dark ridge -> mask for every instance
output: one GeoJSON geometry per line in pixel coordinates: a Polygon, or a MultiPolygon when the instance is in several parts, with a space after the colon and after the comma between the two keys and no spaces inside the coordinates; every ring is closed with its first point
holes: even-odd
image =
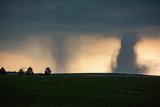
{"type": "MultiPolygon", "coordinates": [[[[154,75],[150,75],[136,74],[132,74],[118,73],[54,73],[56,74],[52,74],[50,75],[61,76],[90,76],[105,77],[160,77],[160,76],[154,75]]],[[[38,75],[43,75],[45,74],[40,73],[35,74],[38,75]]]]}

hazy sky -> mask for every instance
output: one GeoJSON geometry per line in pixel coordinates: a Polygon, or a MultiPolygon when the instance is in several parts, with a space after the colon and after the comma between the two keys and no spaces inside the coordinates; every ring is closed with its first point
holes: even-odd
{"type": "MultiPolygon", "coordinates": [[[[47,66],[51,67],[53,72],[114,72],[118,65],[117,63],[117,59],[122,48],[121,45],[121,39],[124,35],[133,34],[138,37],[138,39],[133,47],[136,57],[134,56],[135,65],[145,71],[139,73],[155,74],[160,75],[160,35],[160,0],[0,0],[0,67],[3,66],[8,70],[17,70],[21,68],[25,69],[31,65],[36,72],[42,72],[47,66]]],[[[129,60],[129,58],[124,58],[124,60],[129,60]]],[[[130,47],[129,44],[124,47],[130,47]]],[[[124,53],[128,53],[128,51],[124,51],[124,53]]],[[[136,73],[134,72],[128,72],[129,73],[136,73]]],[[[127,71],[123,72],[127,74],[127,71]]]]}

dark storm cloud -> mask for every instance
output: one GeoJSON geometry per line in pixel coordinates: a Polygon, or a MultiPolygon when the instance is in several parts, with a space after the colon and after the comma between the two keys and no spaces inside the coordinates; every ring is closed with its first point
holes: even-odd
{"type": "Polygon", "coordinates": [[[55,32],[53,33],[66,32],[68,33],[73,32],[101,32],[112,32],[117,31],[118,28],[123,30],[128,28],[133,29],[139,27],[156,26],[160,26],[160,5],[159,7],[160,2],[157,0],[100,0],[84,0],[86,1],[78,0],[53,0],[55,1],[47,0],[26,0],[1,0],[0,7],[1,16],[0,19],[1,27],[0,25],[1,31],[1,36],[8,36],[27,35],[32,33],[41,32],[55,32]]]}

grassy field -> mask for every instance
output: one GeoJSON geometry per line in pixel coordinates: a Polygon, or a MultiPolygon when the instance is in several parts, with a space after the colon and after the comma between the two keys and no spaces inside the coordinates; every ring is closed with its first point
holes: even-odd
{"type": "Polygon", "coordinates": [[[79,76],[71,75],[73,76],[58,75],[44,76],[46,75],[23,76],[18,76],[0,75],[0,107],[7,106],[20,106],[18,107],[26,106],[33,107],[37,106],[66,107],[93,107],[98,106],[100,107],[108,105],[111,106],[132,106],[130,105],[137,106],[151,106],[160,105],[160,77],[148,77],[150,76],[142,77],[109,77],[101,76],[103,77],[95,76],[79,76]]]}

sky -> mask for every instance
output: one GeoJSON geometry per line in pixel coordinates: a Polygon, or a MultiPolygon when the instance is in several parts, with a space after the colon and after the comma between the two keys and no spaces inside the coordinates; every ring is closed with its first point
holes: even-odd
{"type": "Polygon", "coordinates": [[[50,67],[52,69],[52,73],[91,73],[95,72],[99,73],[103,72],[110,73],[123,73],[156,75],[160,75],[160,24],[160,0],[0,0],[0,67],[4,66],[7,70],[16,71],[21,68],[25,70],[30,66],[32,66],[34,71],[38,73],[42,73],[46,67],[50,67]]]}

